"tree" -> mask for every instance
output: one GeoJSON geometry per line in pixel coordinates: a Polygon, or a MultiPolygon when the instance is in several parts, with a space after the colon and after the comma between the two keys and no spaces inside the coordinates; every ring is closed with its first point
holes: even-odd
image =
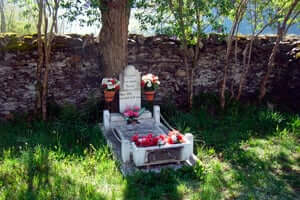
{"type": "Polygon", "coordinates": [[[105,76],[110,77],[117,76],[124,68],[128,63],[128,29],[130,13],[130,4],[128,0],[118,0],[114,1],[106,0],[100,0],[100,7],[102,19],[102,26],[101,31],[99,36],[100,46],[100,53],[103,70],[105,76]]]}
{"type": "Polygon", "coordinates": [[[52,43],[54,36],[53,31],[54,33],[54,28],[56,23],[60,0],[36,0],[37,2],[39,14],[38,15],[38,23],[37,27],[38,33],[38,51],[39,57],[38,61],[36,74],[37,84],[36,86],[37,90],[37,100],[36,104],[37,108],[37,111],[42,112],[42,116],[43,120],[47,120],[47,108],[48,86],[48,80],[49,70],[51,66],[50,63],[50,56],[52,47],[52,43]],[[49,18],[53,21],[49,27],[49,18]],[[42,37],[42,27],[44,27],[44,34],[42,37]]]}
{"type": "Polygon", "coordinates": [[[7,0],[5,12],[6,12],[7,30],[9,32],[15,32],[23,34],[28,34],[35,33],[37,32],[36,28],[36,24],[38,20],[38,8],[37,4],[35,0],[7,0]]]}
{"type": "Polygon", "coordinates": [[[243,66],[244,70],[241,76],[239,84],[238,92],[236,98],[237,102],[240,98],[242,94],[244,83],[249,70],[250,70],[250,66],[252,57],[253,46],[254,42],[261,33],[268,27],[275,23],[275,22],[279,17],[278,13],[270,12],[270,11],[269,7],[272,2],[272,0],[249,0],[245,19],[247,20],[251,27],[251,30],[250,41],[246,46],[243,52],[243,66]]]}
{"type": "Polygon", "coordinates": [[[227,78],[228,69],[230,58],[232,47],[232,43],[234,36],[238,29],[238,25],[243,17],[246,9],[247,7],[248,0],[241,0],[236,2],[232,5],[234,5],[232,11],[234,18],[233,23],[231,28],[230,33],[228,36],[227,43],[227,47],[225,61],[224,70],[223,79],[221,83],[220,92],[220,105],[223,110],[225,107],[226,100],[225,98],[225,94],[227,78]]]}
{"type": "Polygon", "coordinates": [[[220,13],[222,7],[226,1],[214,1],[192,0],[155,0],[151,1],[141,1],[137,4],[139,8],[144,8],[137,16],[141,23],[144,30],[149,25],[156,29],[159,33],[166,33],[171,36],[176,36],[180,39],[181,43],[183,63],[186,70],[187,90],[187,103],[190,108],[192,107],[194,94],[193,87],[193,76],[194,68],[197,66],[200,54],[200,48],[205,30],[209,26],[213,29],[220,29],[220,13]],[[145,14],[145,9],[155,10],[149,14],[145,14]],[[195,47],[192,56],[190,53],[193,49],[187,47],[192,45],[195,47]]]}
{"type": "Polygon", "coordinates": [[[274,1],[273,3],[273,7],[279,14],[280,18],[278,18],[277,25],[277,34],[276,41],[269,58],[268,61],[267,67],[267,71],[261,83],[260,88],[260,93],[258,98],[261,103],[262,99],[266,96],[266,88],[267,82],[275,64],[275,58],[278,51],[280,42],[283,38],[287,32],[289,27],[300,14],[300,5],[299,0],[287,0],[285,1],[274,1]]]}
{"type": "Polygon", "coordinates": [[[108,77],[117,76],[124,68],[128,63],[127,56],[128,58],[128,29],[130,13],[131,6],[133,5],[133,1],[129,0],[90,0],[84,1],[62,0],[62,7],[66,8],[66,13],[63,15],[71,21],[73,21],[79,17],[84,16],[78,20],[83,24],[91,25],[95,23],[102,24],[101,30],[99,36],[99,45],[101,66],[104,76],[108,77]]]}
{"type": "Polygon", "coordinates": [[[1,22],[1,32],[6,32],[6,22],[4,10],[4,0],[0,0],[0,8],[1,22]]]}

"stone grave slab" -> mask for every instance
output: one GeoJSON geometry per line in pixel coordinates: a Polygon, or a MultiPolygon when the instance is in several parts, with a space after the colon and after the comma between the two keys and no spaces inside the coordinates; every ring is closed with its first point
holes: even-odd
{"type": "Polygon", "coordinates": [[[139,170],[146,171],[152,171],[159,172],[162,168],[171,167],[175,169],[179,168],[186,164],[193,165],[197,159],[193,152],[193,134],[185,134],[184,137],[185,142],[177,144],[167,144],[159,146],[141,147],[137,147],[133,141],[132,143],[132,136],[138,133],[140,137],[151,133],[155,136],[168,133],[169,129],[160,122],[160,106],[153,106],[153,114],[147,110],[138,117],[138,124],[128,124],[122,113],[128,108],[132,109],[136,107],[141,108],[141,73],[133,66],[129,64],[119,76],[120,81],[119,106],[120,113],[111,113],[107,110],[104,110],[103,115],[103,124],[100,125],[108,144],[111,148],[115,158],[120,161],[122,174],[127,175],[139,170]]]}

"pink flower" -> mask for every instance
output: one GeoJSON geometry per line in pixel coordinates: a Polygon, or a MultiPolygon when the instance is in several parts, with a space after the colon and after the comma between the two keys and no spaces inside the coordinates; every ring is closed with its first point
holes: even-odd
{"type": "Polygon", "coordinates": [[[137,106],[134,106],[133,109],[133,110],[137,112],[141,109],[137,106]]]}
{"type": "Polygon", "coordinates": [[[133,113],[133,117],[138,117],[138,112],[133,112],[132,115],[133,113]]]}

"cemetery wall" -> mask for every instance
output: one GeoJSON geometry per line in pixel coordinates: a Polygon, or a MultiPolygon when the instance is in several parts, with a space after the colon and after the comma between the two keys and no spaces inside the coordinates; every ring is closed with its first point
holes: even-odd
{"type": "MultiPolygon", "coordinates": [[[[102,95],[100,89],[101,71],[99,51],[99,46],[96,40],[90,36],[73,35],[56,36],[54,42],[54,49],[52,53],[52,66],[49,79],[49,100],[62,105],[66,103],[80,105],[91,98],[102,99],[102,95]]],[[[13,35],[0,35],[0,117],[7,116],[14,112],[25,112],[33,110],[35,98],[35,71],[37,59],[36,36],[17,37],[13,35]]],[[[129,39],[129,64],[133,65],[143,74],[150,72],[158,75],[161,81],[161,86],[157,92],[156,101],[170,100],[179,105],[183,105],[186,88],[186,73],[182,59],[183,52],[180,47],[180,42],[165,36],[145,37],[138,35],[131,35],[129,39]]],[[[299,37],[290,38],[280,44],[280,50],[276,60],[276,65],[271,75],[268,86],[268,94],[276,98],[290,103],[294,106],[299,106],[300,92],[300,42],[299,37]]],[[[226,51],[226,41],[218,35],[210,35],[207,39],[203,40],[200,51],[200,56],[197,66],[194,70],[194,86],[196,94],[202,92],[217,92],[223,76],[223,68],[226,51]]],[[[253,57],[244,90],[244,97],[250,98],[258,96],[259,85],[265,73],[268,58],[273,47],[274,37],[261,37],[254,45],[253,57]]],[[[249,41],[247,37],[239,37],[237,43],[237,64],[232,54],[227,87],[237,89],[240,77],[244,69],[242,64],[244,48],[249,41]]],[[[194,54],[195,46],[189,46],[190,55],[194,54]]]]}

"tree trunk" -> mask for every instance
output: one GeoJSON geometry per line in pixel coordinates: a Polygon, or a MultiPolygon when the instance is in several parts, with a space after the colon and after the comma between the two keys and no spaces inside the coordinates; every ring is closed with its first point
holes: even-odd
{"type": "Polygon", "coordinates": [[[183,14],[184,4],[183,0],[178,0],[178,3],[179,23],[182,36],[183,45],[184,57],[184,65],[186,70],[187,86],[187,105],[189,109],[191,109],[193,102],[193,83],[192,79],[193,69],[190,68],[188,61],[188,55],[187,40],[185,30],[185,25],[184,18],[183,14]]]}
{"type": "Polygon", "coordinates": [[[228,39],[227,44],[227,50],[225,59],[224,72],[223,79],[221,83],[220,98],[220,105],[223,110],[225,107],[226,100],[225,99],[225,93],[227,77],[228,76],[227,74],[229,63],[229,58],[231,53],[232,45],[232,41],[235,30],[237,23],[237,21],[236,20],[233,26],[232,32],[228,39]]]}
{"type": "Polygon", "coordinates": [[[44,54],[43,47],[42,34],[42,29],[43,11],[43,4],[41,0],[38,2],[39,11],[37,28],[38,34],[37,45],[38,43],[38,56],[39,56],[37,65],[36,74],[36,103],[35,112],[36,114],[41,113],[42,99],[42,77],[41,73],[44,63],[44,54]]]}
{"type": "Polygon", "coordinates": [[[259,102],[261,102],[263,98],[264,98],[266,94],[266,90],[267,82],[274,66],[275,57],[278,50],[281,39],[279,38],[282,36],[283,32],[281,30],[278,34],[275,45],[274,46],[272,50],[272,52],[269,58],[267,67],[267,71],[262,81],[260,88],[259,102]]]}
{"type": "Polygon", "coordinates": [[[47,16],[45,4],[43,9],[44,13],[44,47],[44,67],[42,82],[42,117],[45,122],[47,118],[47,105],[48,87],[48,81],[49,65],[49,61],[48,42],[49,39],[48,34],[48,16],[47,16]]]}
{"type": "Polygon", "coordinates": [[[233,20],[233,25],[231,29],[231,32],[228,38],[227,45],[227,50],[225,59],[224,72],[223,79],[221,83],[220,92],[220,105],[222,110],[224,110],[226,101],[225,97],[226,83],[228,74],[227,72],[229,65],[229,60],[231,52],[232,47],[232,43],[233,37],[235,34],[237,30],[237,27],[246,9],[246,6],[248,2],[248,0],[242,0],[239,4],[237,9],[234,21],[233,20]]]}
{"type": "Polygon", "coordinates": [[[254,36],[251,37],[250,45],[247,44],[243,53],[243,65],[245,69],[245,70],[241,76],[239,86],[238,93],[236,97],[236,100],[239,101],[242,94],[243,86],[244,86],[244,82],[248,73],[248,72],[250,68],[250,64],[252,55],[252,51],[254,39],[254,36]],[[248,53],[248,60],[246,64],[247,56],[247,51],[248,53]],[[249,52],[248,50],[249,47],[249,52]]]}
{"type": "Polygon", "coordinates": [[[54,33],[53,32],[57,23],[57,17],[59,5],[59,0],[54,0],[55,4],[51,6],[46,0],[48,10],[52,10],[49,17],[52,17],[52,21],[49,32],[48,31],[48,17],[46,14],[46,8],[44,8],[44,15],[45,35],[44,55],[45,59],[44,61],[45,67],[42,88],[42,116],[44,121],[47,120],[47,108],[48,88],[48,80],[50,68],[51,67],[50,62],[52,46],[52,42],[54,37],[54,33]]]}
{"type": "Polygon", "coordinates": [[[4,10],[4,0],[0,0],[0,8],[1,22],[1,30],[2,34],[4,32],[6,32],[6,22],[4,10]]]}
{"type": "Polygon", "coordinates": [[[101,4],[102,25],[103,25],[99,36],[100,46],[100,52],[101,62],[103,70],[104,76],[109,77],[116,77],[123,69],[128,63],[128,30],[130,11],[130,6],[128,0],[109,1],[104,0],[100,0],[101,4]]]}
{"type": "MultiPolygon", "coordinates": [[[[289,9],[287,13],[284,18],[283,22],[278,24],[276,42],[272,50],[272,52],[269,58],[267,67],[267,71],[262,81],[260,88],[260,93],[258,99],[260,103],[264,97],[266,94],[266,90],[267,82],[274,66],[275,64],[275,59],[279,46],[281,40],[289,27],[287,24],[294,10],[299,2],[299,0],[294,0],[289,9]]],[[[299,14],[298,12],[294,15],[298,15],[299,14]]],[[[294,20],[293,17],[292,20],[294,20]]],[[[290,23],[292,23],[291,20],[290,23]]]]}
{"type": "Polygon", "coordinates": [[[185,24],[183,12],[184,10],[184,1],[182,0],[177,0],[176,3],[179,6],[175,7],[173,2],[171,1],[173,0],[168,0],[168,3],[173,14],[175,18],[178,22],[180,31],[182,35],[181,39],[180,37],[183,47],[183,58],[184,66],[186,71],[187,87],[187,107],[190,108],[192,107],[193,95],[193,82],[192,78],[193,74],[193,69],[190,68],[188,61],[188,54],[187,39],[185,31],[185,24]],[[177,15],[176,13],[178,13],[178,17],[177,15]]]}

